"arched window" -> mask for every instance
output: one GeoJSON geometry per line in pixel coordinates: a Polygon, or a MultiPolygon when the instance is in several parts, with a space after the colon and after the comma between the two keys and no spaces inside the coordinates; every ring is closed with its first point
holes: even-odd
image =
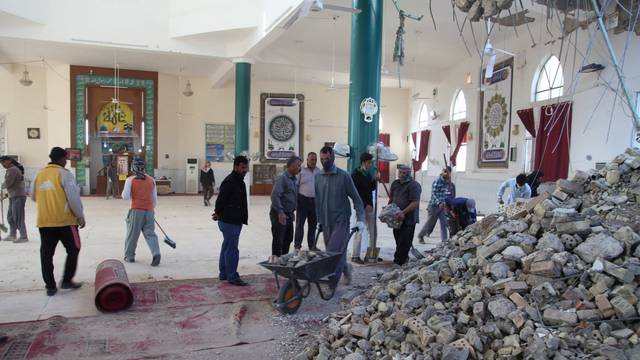
{"type": "Polygon", "coordinates": [[[430,119],[429,113],[427,105],[423,103],[420,109],[418,122],[418,126],[421,130],[422,129],[427,127],[430,119]]]}
{"type": "Polygon", "coordinates": [[[467,117],[467,110],[465,97],[463,91],[459,90],[454,98],[451,109],[451,115],[450,119],[453,121],[460,120],[465,120],[467,117]]]}
{"type": "Polygon", "coordinates": [[[563,95],[563,90],[564,80],[562,67],[558,58],[552,55],[547,60],[539,71],[535,79],[534,101],[543,101],[559,97],[563,95]]]}

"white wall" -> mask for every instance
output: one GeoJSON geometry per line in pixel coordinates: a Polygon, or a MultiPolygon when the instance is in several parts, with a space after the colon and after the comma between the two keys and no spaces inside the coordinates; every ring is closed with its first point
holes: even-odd
{"type": "MultiPolygon", "coordinates": [[[[7,113],[8,141],[9,152],[20,156],[29,176],[48,162],[48,152],[52,146],[69,147],[71,142],[70,127],[70,101],[69,64],[51,64],[51,67],[38,64],[28,67],[34,84],[28,88],[19,84],[22,68],[14,67],[11,72],[0,76],[0,113],[7,113]],[[36,127],[41,129],[41,140],[27,140],[27,127],[36,127]]],[[[208,78],[190,78],[195,95],[188,97],[181,95],[187,79],[160,73],[158,88],[158,163],[157,176],[166,176],[173,179],[175,192],[183,192],[185,187],[185,158],[195,157],[204,162],[205,150],[205,123],[234,123],[234,104],[235,92],[233,84],[223,88],[213,88],[208,78]]],[[[324,85],[302,83],[296,85],[297,92],[305,95],[305,122],[303,148],[304,152],[317,151],[328,141],[346,143],[348,131],[348,90],[327,91],[324,85]]],[[[409,89],[383,88],[381,98],[383,121],[381,132],[390,133],[392,149],[398,154],[401,162],[407,162],[409,158],[407,143],[409,108],[409,89]]],[[[250,152],[260,152],[260,92],[293,93],[293,84],[286,82],[253,82],[251,100],[250,152]]],[[[215,163],[216,178],[220,181],[230,169],[230,163],[215,163]]],[[[346,159],[338,160],[338,166],[346,167],[346,159]]]]}
{"type": "MultiPolygon", "coordinates": [[[[497,188],[500,182],[524,170],[523,145],[525,130],[516,113],[520,109],[534,107],[536,124],[539,120],[539,110],[540,106],[558,101],[532,102],[532,84],[536,72],[550,54],[559,55],[560,40],[551,45],[543,45],[546,40],[537,40],[538,46],[531,48],[529,39],[521,30],[519,38],[500,41],[492,39],[494,46],[516,52],[518,56],[514,69],[513,100],[511,125],[519,125],[520,131],[518,135],[511,135],[510,146],[517,146],[517,161],[508,163],[508,169],[478,169],[477,164],[477,152],[479,128],[479,99],[478,82],[480,63],[478,57],[468,58],[449,70],[437,85],[439,95],[435,107],[442,116],[428,127],[432,132],[429,150],[430,157],[429,170],[416,176],[423,183],[423,198],[429,199],[431,184],[442,168],[442,153],[446,151],[447,143],[441,127],[449,122],[451,103],[457,90],[463,89],[467,104],[467,119],[470,123],[469,131],[473,138],[468,142],[467,169],[464,173],[453,173],[459,196],[468,196],[476,198],[479,210],[485,212],[495,210],[497,188]],[[472,73],[473,84],[465,85],[466,73],[472,73]]],[[[570,97],[574,51],[570,50],[565,63],[565,51],[561,59],[564,68],[565,84],[563,100],[573,100],[572,140],[570,147],[570,175],[577,170],[593,168],[597,162],[610,160],[630,145],[632,129],[629,111],[623,106],[619,97],[614,107],[614,92],[608,89],[598,109],[594,110],[605,86],[594,87],[598,80],[597,74],[580,74],[575,95],[570,97]],[[608,140],[607,133],[613,108],[613,119],[608,140]],[[593,119],[587,127],[587,123],[593,112],[593,119]]],[[[640,61],[640,40],[631,34],[625,69],[629,88],[634,94],[640,90],[640,68],[634,65],[640,61]]],[[[605,79],[613,79],[612,84],[616,86],[617,80],[602,38],[598,32],[588,63],[594,62],[604,64],[607,68],[599,75],[605,79]]],[[[612,35],[616,51],[621,54],[627,34],[612,35]]],[[[588,33],[581,30],[577,48],[585,54],[587,46],[588,33]]],[[[430,94],[434,84],[418,83],[413,91],[419,91],[423,94],[430,94]]],[[[410,125],[418,120],[420,106],[412,106],[410,125]]],[[[582,60],[578,52],[575,68],[579,70],[582,60]]],[[[542,33],[536,25],[531,28],[534,34],[542,33]]],[[[452,136],[455,146],[455,137],[452,132],[452,136]]]]}
{"type": "MultiPolygon", "coordinates": [[[[232,84],[223,88],[212,88],[210,80],[201,78],[190,78],[194,95],[188,98],[181,94],[187,80],[160,73],[159,82],[159,131],[158,140],[159,174],[173,177],[176,191],[181,192],[184,187],[184,162],[187,157],[196,157],[203,161],[205,153],[204,127],[206,123],[234,123],[234,105],[235,91],[232,84]],[[165,149],[171,151],[169,160],[165,159],[165,149]],[[181,117],[173,114],[182,113],[181,117]]],[[[297,93],[305,94],[305,117],[303,150],[305,154],[310,151],[317,151],[328,141],[346,143],[348,131],[348,90],[326,91],[326,86],[307,83],[300,83],[295,85],[297,93]]],[[[409,155],[406,143],[409,89],[383,88],[381,96],[382,110],[384,121],[381,131],[391,133],[391,146],[403,162],[408,161],[409,155]]],[[[251,119],[249,136],[251,153],[260,152],[260,94],[268,92],[277,93],[293,93],[293,84],[289,82],[259,81],[252,83],[251,100],[251,119]]],[[[213,163],[217,179],[221,179],[230,169],[230,163],[213,163]]],[[[346,160],[338,160],[337,165],[346,168],[346,160]]]]}

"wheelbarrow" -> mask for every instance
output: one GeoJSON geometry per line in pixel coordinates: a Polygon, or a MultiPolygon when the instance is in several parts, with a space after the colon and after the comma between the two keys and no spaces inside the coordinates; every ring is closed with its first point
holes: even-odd
{"type": "MultiPolygon", "coordinates": [[[[268,261],[263,261],[258,264],[273,272],[278,290],[277,298],[274,302],[274,306],[281,312],[285,314],[292,314],[296,313],[301,304],[303,299],[309,296],[312,284],[316,286],[320,295],[323,300],[330,300],[334,295],[338,282],[330,277],[334,273],[342,255],[342,252],[324,252],[324,256],[317,256],[305,264],[295,267],[290,267],[285,265],[269,263],[268,261]],[[286,280],[281,286],[279,277],[284,277],[286,280]]],[[[357,231],[357,228],[352,228],[349,238],[357,231]]]]}

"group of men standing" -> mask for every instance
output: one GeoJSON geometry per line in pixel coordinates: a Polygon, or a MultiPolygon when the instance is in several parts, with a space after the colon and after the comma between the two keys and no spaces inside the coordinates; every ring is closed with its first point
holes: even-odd
{"type": "MultiPolygon", "coordinates": [[[[373,156],[368,153],[361,154],[359,167],[349,174],[335,165],[335,153],[331,147],[325,146],[320,151],[321,168],[316,167],[317,155],[314,151],[307,154],[306,167],[301,167],[302,159],[294,156],[288,159],[284,173],[276,180],[271,196],[270,216],[272,227],[272,256],[281,256],[289,252],[291,242],[295,239],[294,246],[296,250],[301,249],[304,236],[304,225],[306,220],[308,226],[307,241],[309,250],[317,250],[317,240],[316,229],[322,233],[326,250],[344,254],[335,272],[335,279],[340,279],[343,272],[348,283],[351,278],[351,266],[347,264],[346,255],[350,237],[351,207],[355,208],[355,221],[356,235],[354,240],[351,262],[363,264],[362,249],[366,249],[367,238],[374,235],[376,218],[374,196],[380,175],[377,171],[372,171],[373,156]],[[296,223],[294,235],[294,220],[296,223]]],[[[388,203],[395,203],[401,210],[397,218],[403,222],[400,228],[393,231],[397,246],[393,261],[400,266],[407,261],[418,218],[421,187],[411,176],[411,169],[407,166],[399,166],[399,177],[392,184],[388,203]]]]}

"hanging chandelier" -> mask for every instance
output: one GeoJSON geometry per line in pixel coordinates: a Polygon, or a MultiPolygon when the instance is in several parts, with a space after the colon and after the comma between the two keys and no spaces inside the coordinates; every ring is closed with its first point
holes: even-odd
{"type": "Polygon", "coordinates": [[[26,87],[31,86],[33,82],[29,77],[29,72],[28,72],[26,64],[24,66],[24,70],[22,78],[19,80],[20,84],[21,84],[26,87]]]}
{"type": "Polygon", "coordinates": [[[182,92],[183,95],[187,97],[189,97],[193,95],[194,93],[194,91],[192,90],[190,81],[188,80],[186,84],[185,88],[182,92]]]}

